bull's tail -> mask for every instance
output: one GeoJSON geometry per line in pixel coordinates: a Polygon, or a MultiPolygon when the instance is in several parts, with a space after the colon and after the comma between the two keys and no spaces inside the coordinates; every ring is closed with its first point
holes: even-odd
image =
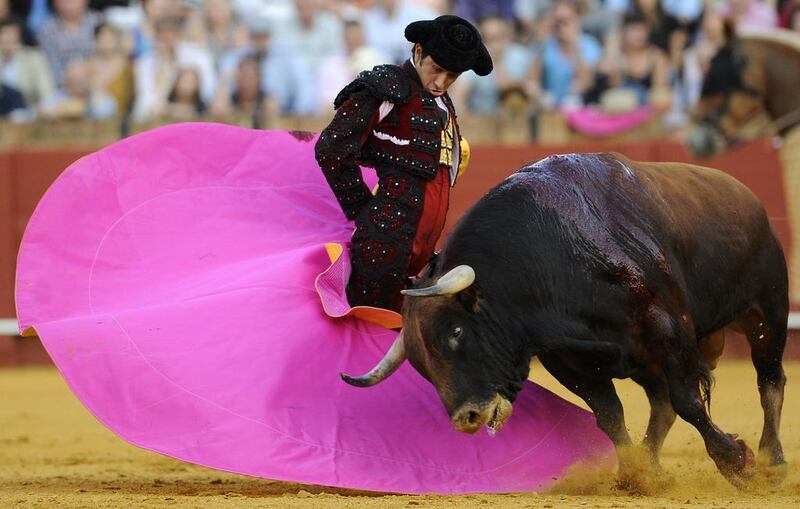
{"type": "Polygon", "coordinates": [[[699,370],[699,383],[701,395],[703,401],[709,414],[711,413],[711,395],[714,379],[709,367],[701,363],[699,370]]]}

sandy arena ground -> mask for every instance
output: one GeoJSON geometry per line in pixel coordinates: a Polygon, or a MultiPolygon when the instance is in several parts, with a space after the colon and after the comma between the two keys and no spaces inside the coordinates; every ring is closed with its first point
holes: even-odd
{"type": "MultiPolygon", "coordinates": [[[[695,430],[679,419],[666,441],[662,459],[671,485],[649,496],[633,496],[617,491],[608,476],[583,476],[570,480],[550,494],[439,496],[408,496],[380,495],[270,481],[223,473],[173,460],[129,445],[98,424],[69,391],[54,368],[20,368],[0,370],[0,508],[120,508],[124,507],[327,508],[491,507],[540,508],[634,507],[639,508],[707,507],[716,508],[800,508],[800,406],[800,361],[786,364],[788,380],[781,435],[789,465],[787,478],[777,488],[763,483],[748,492],[738,492],[717,473],[695,430]]],[[[756,446],[762,423],[753,367],[746,361],[723,360],[716,373],[717,382],[713,395],[712,414],[717,424],[727,432],[740,434],[752,448],[756,446]]],[[[627,381],[618,384],[632,434],[640,438],[646,422],[646,400],[640,388],[627,381]]],[[[576,402],[538,366],[533,371],[533,379],[576,402]]]]}

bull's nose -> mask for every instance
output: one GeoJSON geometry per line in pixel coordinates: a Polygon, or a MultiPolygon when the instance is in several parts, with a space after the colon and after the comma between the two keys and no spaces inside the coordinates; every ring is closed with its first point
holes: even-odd
{"type": "Polygon", "coordinates": [[[451,423],[456,430],[469,433],[473,433],[480,429],[486,422],[487,418],[482,411],[480,407],[474,404],[465,404],[454,413],[451,418],[451,423]]]}

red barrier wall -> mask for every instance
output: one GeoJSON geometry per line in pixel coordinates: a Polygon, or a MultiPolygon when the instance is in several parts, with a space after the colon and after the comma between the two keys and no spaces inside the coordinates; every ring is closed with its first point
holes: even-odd
{"type": "Polygon", "coordinates": [[[14,280],[14,265],[18,243],[16,235],[16,211],[14,171],[11,161],[12,157],[8,154],[0,153],[0,317],[9,317],[14,316],[13,296],[14,280]]]}
{"type": "MultiPolygon", "coordinates": [[[[620,152],[635,160],[662,161],[690,161],[720,169],[732,175],[750,187],[764,203],[773,224],[786,249],[790,246],[780,164],[776,151],[764,140],[750,143],[710,161],[692,161],[682,146],[674,142],[661,140],[638,142],[583,142],[561,147],[532,145],[516,146],[473,146],[470,167],[453,192],[450,212],[446,229],[450,229],[467,208],[492,187],[523,165],[556,153],[613,151],[620,152]]],[[[61,150],[24,150],[0,153],[0,317],[14,317],[13,287],[16,252],[26,224],[37,203],[50,184],[64,168],[91,150],[73,148],[61,150]]],[[[12,340],[0,338],[0,364],[13,362],[12,340]]],[[[800,357],[800,347],[790,341],[786,355],[800,357]]],[[[38,358],[25,347],[24,359],[38,358]]],[[[746,352],[741,348],[735,348],[741,353],[746,352]]]]}
{"type": "Polygon", "coordinates": [[[38,202],[50,185],[61,172],[73,162],[91,151],[88,149],[67,149],[63,150],[22,150],[0,154],[0,247],[0,303],[0,317],[15,317],[13,296],[16,253],[27,223],[38,202]]]}

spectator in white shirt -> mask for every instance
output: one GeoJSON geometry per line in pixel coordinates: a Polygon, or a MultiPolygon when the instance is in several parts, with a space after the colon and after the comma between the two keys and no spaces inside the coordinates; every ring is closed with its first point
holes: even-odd
{"type": "Polygon", "coordinates": [[[155,41],[153,50],[139,58],[135,63],[136,97],[133,108],[133,118],[139,121],[145,121],[161,116],[167,103],[169,94],[176,79],[180,68],[193,68],[198,72],[200,84],[200,97],[207,104],[213,96],[216,84],[216,78],[211,57],[208,51],[203,47],[181,40],[181,24],[179,19],[172,17],[166,17],[155,22],[155,41]]]}
{"type": "Polygon", "coordinates": [[[364,29],[360,21],[354,20],[345,21],[344,40],[345,44],[343,49],[335,54],[331,55],[322,62],[318,70],[317,79],[319,89],[320,103],[319,114],[328,115],[333,112],[333,101],[341,89],[355,79],[359,72],[387,62],[387,57],[377,50],[367,45],[365,40],[364,29]]]}
{"type": "Polygon", "coordinates": [[[91,87],[92,79],[90,68],[84,60],[72,60],[64,69],[64,86],[42,102],[39,112],[42,117],[59,119],[68,118],[82,118],[95,120],[112,118],[117,112],[116,102],[112,96],[103,90],[91,87]]]}
{"type": "Polygon", "coordinates": [[[100,15],[88,9],[88,0],[54,0],[53,5],[55,13],[44,21],[38,35],[39,43],[49,63],[56,85],[61,86],[64,82],[64,67],[74,60],[80,60],[90,57],[94,52],[95,35],[94,30],[100,19],[100,15]]]}
{"type": "Polygon", "coordinates": [[[364,13],[363,22],[367,44],[384,54],[390,59],[389,63],[399,64],[410,58],[412,45],[406,39],[404,35],[405,27],[412,22],[424,19],[433,19],[437,17],[438,13],[407,0],[376,0],[373,7],[364,13]]]}
{"type": "Polygon", "coordinates": [[[43,99],[48,97],[56,91],[49,66],[40,50],[23,46],[21,26],[15,19],[10,18],[0,22],[0,62],[2,69],[0,76],[0,81],[22,93],[28,106],[35,109],[43,99]]]}
{"type": "Polygon", "coordinates": [[[303,64],[315,76],[322,61],[330,55],[339,52],[343,45],[343,28],[342,21],[332,13],[321,9],[320,0],[295,0],[295,9],[292,16],[286,22],[275,25],[275,38],[283,46],[290,48],[294,54],[303,59],[303,64]]]}

